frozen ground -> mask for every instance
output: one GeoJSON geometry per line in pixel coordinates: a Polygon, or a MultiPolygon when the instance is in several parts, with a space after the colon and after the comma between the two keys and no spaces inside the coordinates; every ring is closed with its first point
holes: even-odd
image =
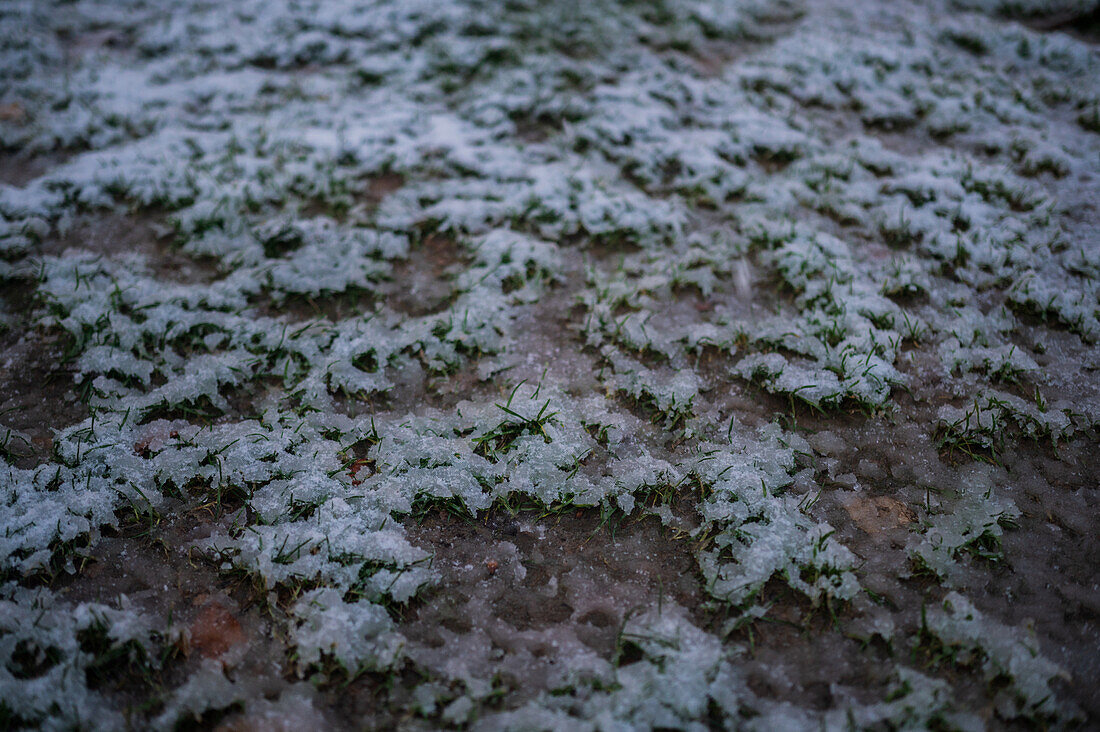
{"type": "Polygon", "coordinates": [[[605,729],[1017,729],[1100,725],[1100,572],[1097,423],[1100,418],[1100,11],[1095,0],[668,0],[119,1],[6,1],[0,15],[0,727],[285,729],[342,728],[605,729]]]}

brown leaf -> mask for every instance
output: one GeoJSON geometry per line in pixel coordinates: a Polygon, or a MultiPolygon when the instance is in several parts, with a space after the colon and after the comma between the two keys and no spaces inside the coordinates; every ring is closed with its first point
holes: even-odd
{"type": "Polygon", "coordinates": [[[867,533],[873,535],[878,534],[884,531],[906,525],[916,520],[914,512],[901,502],[894,498],[886,496],[870,497],[862,497],[851,494],[843,503],[844,507],[858,527],[867,533]]]}
{"type": "Polygon", "coordinates": [[[215,601],[204,607],[190,626],[191,636],[191,646],[206,657],[213,658],[222,656],[231,648],[247,640],[244,630],[235,617],[221,604],[215,601]]]}
{"type": "Polygon", "coordinates": [[[12,103],[0,104],[0,120],[5,121],[13,121],[18,122],[24,120],[26,113],[22,105],[17,102],[10,102],[12,103]]]}

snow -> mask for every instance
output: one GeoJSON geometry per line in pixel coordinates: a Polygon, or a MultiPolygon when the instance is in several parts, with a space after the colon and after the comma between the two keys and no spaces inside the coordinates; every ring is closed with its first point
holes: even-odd
{"type": "MultiPolygon", "coordinates": [[[[92,412],[78,424],[57,424],[51,452],[30,466],[18,455],[28,437],[0,425],[0,619],[0,710],[35,725],[113,727],[123,723],[107,696],[87,687],[79,632],[100,623],[113,647],[163,647],[173,630],[121,604],[68,604],[51,590],[27,588],[52,572],[77,573],[72,553],[120,526],[126,506],[236,499],[242,520],[192,545],[218,566],[297,597],[281,620],[300,673],[393,672],[404,663],[441,666],[430,650],[410,648],[389,608],[411,604],[440,582],[431,551],[410,541],[407,517],[441,504],[475,515],[511,499],[650,515],[690,536],[705,595],[737,621],[767,617],[764,587],[780,582],[815,608],[854,607],[863,594],[860,557],[809,497],[825,490],[860,491],[875,466],[843,473],[829,455],[847,447],[821,431],[807,442],[777,409],[760,423],[739,420],[722,395],[749,387],[826,419],[897,414],[913,381],[912,349],[927,346],[943,388],[933,425],[945,445],[988,460],[1017,438],[1056,446],[1097,427],[1100,394],[1093,385],[1100,325],[1097,231],[1065,196],[1075,180],[1095,181],[1100,142],[1086,120],[1100,97],[1100,62],[1088,43],[998,19],[1065,11],[1060,0],[952,0],[905,7],[907,28],[895,28],[896,10],[857,7],[866,24],[806,1],[618,3],[350,2],[124,3],[84,0],[64,6],[18,1],[0,8],[0,102],[17,105],[0,123],[0,148],[53,162],[24,185],[0,184],[0,279],[33,288],[33,327],[70,338],[73,374],[92,412]],[[138,209],[163,213],[170,252],[205,268],[201,282],[178,277],[160,258],[79,241],[64,251],[53,245],[82,214],[126,216],[138,209]],[[579,387],[549,355],[540,380],[515,378],[546,303],[567,291],[565,334],[589,380],[579,387]],[[1089,358],[1056,370],[1018,334],[1036,318],[1069,334],[1089,358]],[[445,296],[414,314],[397,305],[407,267],[442,280],[445,296]],[[408,373],[475,385],[451,403],[406,392],[408,373]],[[54,660],[40,677],[14,674],[19,642],[54,660]],[[448,242],[443,264],[424,253],[429,235],[448,242]],[[392,176],[396,190],[370,201],[370,182],[392,176]],[[675,511],[665,494],[691,500],[690,521],[675,511]]],[[[738,668],[741,650],[679,608],[645,606],[621,628],[643,659],[623,667],[566,638],[573,666],[546,682],[560,692],[479,717],[495,687],[479,663],[446,667],[447,690],[421,684],[415,706],[441,722],[485,727],[702,728],[709,715],[763,729],[975,722],[941,680],[896,666],[896,697],[823,711],[757,697],[738,668]]],[[[957,470],[958,487],[906,531],[905,557],[952,592],[926,629],[944,645],[976,657],[986,679],[1011,679],[1002,717],[1073,718],[1047,687],[1059,670],[1015,629],[985,617],[959,592],[975,589],[972,556],[993,551],[1021,511],[1009,487],[982,468],[957,470]]],[[[210,663],[170,690],[156,726],[238,704],[279,717],[296,702],[263,700],[210,663]]],[[[488,655],[489,638],[453,637],[473,658],[488,655]]]]}

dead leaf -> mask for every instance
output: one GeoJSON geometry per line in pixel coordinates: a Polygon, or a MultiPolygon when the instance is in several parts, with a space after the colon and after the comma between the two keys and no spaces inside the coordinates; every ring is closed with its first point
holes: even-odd
{"type": "Polygon", "coordinates": [[[10,102],[12,103],[0,104],[0,120],[7,121],[21,122],[26,116],[25,110],[21,104],[17,102],[10,102]]]}
{"type": "Polygon", "coordinates": [[[875,535],[887,530],[906,525],[916,520],[916,514],[904,504],[896,499],[888,496],[866,497],[852,495],[842,502],[844,507],[859,528],[869,534],[875,535]]]}
{"type": "Polygon", "coordinates": [[[242,627],[235,617],[220,603],[215,601],[204,607],[190,627],[191,635],[191,646],[204,656],[210,658],[220,657],[233,647],[246,641],[246,636],[242,627]]]}

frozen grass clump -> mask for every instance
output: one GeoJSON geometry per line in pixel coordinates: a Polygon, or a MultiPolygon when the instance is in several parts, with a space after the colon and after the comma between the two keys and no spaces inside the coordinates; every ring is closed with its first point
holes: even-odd
{"type": "Polygon", "coordinates": [[[635,400],[639,404],[653,410],[656,418],[660,418],[668,429],[675,429],[692,415],[692,406],[702,384],[693,371],[685,369],[655,371],[619,353],[612,347],[604,347],[602,354],[615,371],[607,381],[611,387],[635,400]]]}
{"type": "Polygon", "coordinates": [[[1017,435],[1039,440],[1046,439],[1055,444],[1095,424],[1097,416],[1091,407],[1084,413],[1077,411],[1080,406],[1061,401],[1056,404],[1048,404],[1036,389],[1034,404],[1015,395],[991,389],[986,389],[978,392],[969,403],[962,406],[945,405],[937,411],[937,433],[940,447],[952,451],[957,451],[979,460],[996,460],[1004,450],[1010,436],[1017,435]]]}
{"type": "Polygon", "coordinates": [[[756,325],[744,325],[747,335],[763,347],[776,347],[810,358],[797,365],[778,353],[750,355],[735,367],[742,377],[759,380],[770,391],[789,395],[817,407],[837,407],[846,399],[871,410],[881,409],[889,401],[892,388],[905,381],[894,365],[902,342],[903,313],[894,302],[880,294],[883,287],[868,280],[847,244],[835,237],[796,230],[773,241],[775,248],[767,254],[786,284],[795,292],[798,311],[793,320],[776,316],[756,325]]]}
{"type": "Polygon", "coordinates": [[[59,433],[54,444],[54,462],[46,462],[24,470],[8,463],[0,467],[0,502],[5,506],[0,553],[3,570],[26,576],[42,573],[75,572],[74,560],[79,554],[78,546],[94,543],[102,526],[119,526],[121,512],[125,511],[137,517],[153,517],[163,501],[158,476],[139,454],[150,437],[150,429],[139,426],[125,415],[113,414],[90,418],[59,433]]]}
{"type": "MultiPolygon", "coordinates": [[[[621,438],[620,421],[601,400],[579,404],[553,388],[521,383],[512,389],[507,399],[492,403],[461,402],[450,415],[439,414],[388,422],[390,429],[380,428],[382,437],[377,449],[378,473],[367,481],[376,495],[391,496],[393,510],[404,514],[424,509],[424,501],[456,501],[471,513],[485,509],[498,500],[507,501],[513,497],[527,497],[547,506],[555,504],[593,505],[637,490],[645,484],[625,481],[630,472],[617,467],[611,475],[594,478],[580,469],[599,444],[589,431],[601,436],[611,451],[621,438]]],[[[648,470],[639,474],[638,480],[645,481],[648,470]]]]}
{"type": "Polygon", "coordinates": [[[924,617],[922,632],[925,644],[936,659],[958,666],[978,666],[990,684],[1002,683],[1005,687],[995,695],[997,713],[1004,718],[1066,723],[1079,718],[1079,712],[1071,705],[1059,701],[1050,686],[1051,681],[1066,675],[1063,670],[1040,653],[1037,643],[1031,634],[987,618],[968,600],[957,592],[950,592],[944,600],[943,607],[927,611],[924,617]]]}
{"type": "Polygon", "coordinates": [[[583,332],[589,345],[612,344],[627,352],[641,351],[671,362],[678,362],[685,352],[696,353],[699,348],[707,345],[731,350],[736,333],[724,322],[702,322],[697,318],[669,315],[663,312],[680,294],[694,291],[706,298],[724,290],[741,288],[740,297],[746,296],[751,283],[738,283],[734,273],[744,266],[744,249],[734,240],[716,234],[710,237],[697,236],[669,247],[654,248],[619,257],[616,270],[610,275],[591,267],[586,274],[590,285],[579,297],[586,311],[583,332]]]}
{"type": "Polygon", "coordinates": [[[11,458],[24,454],[31,446],[31,438],[24,433],[0,423],[0,456],[7,462],[11,462],[11,458]]]}
{"type": "Polygon", "coordinates": [[[704,497],[699,509],[704,524],[696,533],[712,538],[713,543],[698,556],[708,593],[737,607],[746,606],[769,580],[776,576],[813,601],[851,600],[860,588],[853,571],[856,557],[833,537],[833,529],[802,512],[806,500],[788,492],[797,453],[809,453],[809,446],[798,436],[782,432],[773,424],[755,435],[731,428],[728,443],[702,443],[690,470],[704,488],[704,497]]]}
{"type": "MultiPolygon", "coordinates": [[[[0,215],[0,260],[11,260],[20,258],[30,253],[31,249],[49,233],[49,224],[40,217],[32,215],[26,216],[27,212],[18,212],[11,216],[5,215],[0,215]],[[24,213],[24,217],[18,214],[24,213]]],[[[6,214],[12,201],[8,200],[0,203],[0,209],[6,214]]]]}
{"type": "Polygon", "coordinates": [[[60,466],[43,466],[37,469],[21,469],[5,464],[0,475],[0,496],[5,507],[3,539],[0,543],[4,569],[26,575],[49,571],[55,562],[63,568],[75,571],[71,556],[76,542],[90,535],[97,536],[100,526],[116,524],[115,512],[119,495],[110,481],[93,469],[79,476],[60,466]]]}
{"type": "Polygon", "coordinates": [[[974,467],[964,475],[955,500],[944,502],[941,497],[940,512],[932,517],[920,536],[912,538],[908,547],[910,558],[919,568],[932,572],[948,586],[956,586],[965,581],[959,570],[958,562],[964,554],[970,554],[976,559],[994,562],[1002,560],[1001,539],[1003,528],[1013,526],[1021,513],[1012,500],[998,494],[988,472],[974,467]]]}
{"type": "Polygon", "coordinates": [[[1022,379],[1039,377],[1041,373],[1040,367],[1026,351],[1010,341],[1010,336],[1018,322],[1005,307],[984,315],[975,308],[966,307],[955,310],[956,319],[954,323],[937,323],[939,327],[951,333],[938,345],[945,368],[964,374],[971,371],[978,371],[985,374],[993,381],[1003,383],[1015,383],[1022,379]]]}
{"type": "Polygon", "coordinates": [[[572,727],[586,731],[621,726],[695,729],[711,707],[728,716],[737,715],[742,701],[750,692],[719,641],[690,623],[679,608],[668,607],[662,612],[652,609],[633,615],[624,625],[617,640],[616,667],[610,680],[592,688],[567,690],[573,693],[546,695],[518,710],[492,715],[478,724],[483,729],[547,728],[572,727]],[[627,664],[618,664],[627,654],[640,656],[640,660],[627,664]]]}
{"type": "MultiPolygon", "coordinates": [[[[891,693],[886,701],[864,704],[851,701],[842,709],[817,711],[757,696],[738,667],[739,651],[727,649],[713,636],[692,625],[678,606],[645,609],[629,617],[618,634],[614,667],[608,677],[556,690],[515,710],[488,714],[478,718],[472,727],[481,730],[571,728],[581,730],[617,729],[621,726],[702,730],[715,713],[739,720],[739,726],[750,730],[843,729],[854,725],[862,729],[883,725],[900,729],[921,729],[942,724],[954,729],[980,730],[983,726],[976,716],[958,710],[947,683],[899,665],[891,676],[891,693]]],[[[835,686],[836,692],[845,693],[841,685],[835,686]]]]}
{"type": "Polygon", "coordinates": [[[205,659],[180,687],[175,690],[163,709],[151,722],[153,728],[161,730],[173,730],[189,723],[197,723],[209,712],[219,712],[251,700],[257,692],[246,683],[236,683],[227,677],[225,667],[217,660],[205,659]]]}
{"type": "Polygon", "coordinates": [[[1100,323],[1097,302],[1098,286],[1095,279],[1084,279],[1071,275],[1065,280],[1058,280],[1034,271],[1026,271],[1014,282],[1009,294],[1012,304],[1022,310],[1046,319],[1051,318],[1078,334],[1089,343],[1096,342],[1100,335],[1100,323]]]}
{"type": "Polygon", "coordinates": [[[367,500],[359,471],[369,471],[366,460],[349,453],[348,445],[377,440],[368,421],[329,420],[318,414],[307,420],[271,410],[260,421],[233,424],[195,435],[197,444],[187,450],[196,463],[183,464],[173,459],[174,480],[194,481],[187,473],[204,476],[208,490],[221,499],[246,500],[262,519],[255,525],[213,534],[202,545],[228,567],[237,567],[254,576],[263,589],[285,586],[292,589],[321,582],[373,601],[405,602],[431,578],[428,554],[408,544],[402,527],[390,519],[390,511],[400,508],[380,495],[367,500]]]}
{"type": "Polygon", "coordinates": [[[278,299],[290,294],[318,297],[325,294],[342,293],[352,289],[370,291],[377,282],[390,274],[390,267],[386,266],[385,261],[408,256],[408,243],[406,239],[390,233],[367,230],[353,230],[349,232],[334,232],[329,222],[313,220],[294,227],[283,226],[265,238],[265,246],[277,249],[293,247],[293,252],[282,261],[277,260],[266,268],[267,289],[278,299]]]}
{"type": "Polygon", "coordinates": [[[837,406],[845,394],[836,375],[831,372],[820,373],[814,369],[792,363],[780,353],[763,353],[747,356],[736,365],[736,373],[744,378],[761,384],[770,392],[789,395],[814,407],[829,406],[837,406]]]}
{"type": "Polygon", "coordinates": [[[293,612],[296,619],[292,633],[298,663],[303,669],[318,665],[323,658],[330,658],[353,677],[361,670],[383,670],[392,667],[398,659],[404,640],[387,612],[383,607],[364,601],[352,604],[345,602],[338,591],[328,588],[306,592],[296,602],[293,612]]]}
{"type": "Polygon", "coordinates": [[[327,409],[331,392],[367,396],[392,388],[387,366],[403,357],[418,356],[429,370],[450,371],[471,356],[500,351],[509,340],[515,305],[533,301],[558,269],[555,246],[500,230],[476,242],[473,265],[457,283],[454,299],[446,309],[428,316],[402,319],[386,308],[364,317],[334,323],[292,324],[250,311],[251,300],[265,290],[278,302],[290,294],[310,296],[364,289],[369,295],[390,271],[387,259],[406,255],[406,240],[384,232],[358,231],[338,233],[324,222],[312,221],[281,229],[278,235],[300,247],[286,256],[238,270],[211,285],[165,285],[147,273],[92,255],[44,259],[39,295],[47,306],[42,321],[69,332],[78,361],[78,379],[87,382],[98,406],[118,404],[123,400],[144,413],[211,408],[217,413],[227,411],[227,391],[274,379],[308,404],[327,409]],[[320,237],[323,244],[301,244],[305,236],[320,237]]]}
{"type": "MultiPolygon", "coordinates": [[[[977,715],[959,710],[948,683],[898,665],[890,675],[890,691],[886,700],[875,703],[861,703],[851,700],[843,708],[820,712],[811,711],[789,703],[758,699],[751,701],[748,707],[757,714],[747,721],[744,728],[752,730],[796,730],[809,728],[832,729],[871,729],[883,726],[890,729],[915,730],[941,727],[971,732],[985,729],[982,719],[977,715]]],[[[846,691],[839,683],[835,691],[842,693],[846,691]]]]}
{"type": "Polygon", "coordinates": [[[472,265],[456,279],[456,299],[444,315],[436,318],[437,330],[442,340],[453,343],[454,347],[465,353],[500,352],[510,336],[514,306],[536,301],[541,293],[558,277],[561,266],[559,248],[552,243],[502,229],[495,230],[471,243],[472,265]]]}
{"type": "MultiPolygon", "coordinates": [[[[156,454],[151,461],[171,467],[171,482],[177,485],[202,485],[205,493],[244,502],[257,519],[256,524],[213,535],[201,545],[227,569],[235,568],[253,576],[262,589],[328,587],[338,594],[317,595],[326,608],[335,596],[342,599],[330,622],[348,622],[360,612],[372,618],[371,603],[405,603],[434,578],[430,554],[411,545],[399,520],[407,515],[417,518],[438,507],[471,515],[498,503],[531,500],[543,505],[594,505],[613,500],[626,511],[635,508],[632,494],[674,481],[676,470],[659,460],[641,466],[615,460],[605,476],[589,476],[581,467],[592,452],[607,453],[589,431],[596,432],[610,449],[617,444],[618,419],[602,404],[578,404],[553,388],[520,384],[503,401],[492,403],[461,402],[452,412],[353,421],[309,411],[303,418],[269,409],[260,421],[223,425],[205,431],[181,430],[179,439],[186,445],[156,454]]],[[[313,619],[301,627],[327,627],[328,617],[311,602],[294,606],[313,619]]],[[[342,648],[342,663],[351,664],[355,650],[342,648]]]]}
{"type": "Polygon", "coordinates": [[[853,726],[866,729],[885,724],[889,727],[903,730],[942,727],[970,732],[976,732],[985,728],[978,715],[960,711],[953,697],[951,686],[946,682],[898,665],[892,690],[885,701],[873,704],[855,705],[843,712],[837,710],[826,715],[826,726],[853,726]]]}
{"type": "Polygon", "coordinates": [[[46,589],[29,589],[8,582],[0,590],[0,718],[13,725],[58,730],[76,728],[103,730],[116,729],[127,724],[114,702],[91,687],[98,675],[119,667],[140,677],[144,669],[157,669],[160,663],[159,646],[177,641],[178,629],[155,630],[163,626],[158,619],[141,614],[123,595],[115,606],[93,603],[70,604],[60,600],[46,589]]]}

